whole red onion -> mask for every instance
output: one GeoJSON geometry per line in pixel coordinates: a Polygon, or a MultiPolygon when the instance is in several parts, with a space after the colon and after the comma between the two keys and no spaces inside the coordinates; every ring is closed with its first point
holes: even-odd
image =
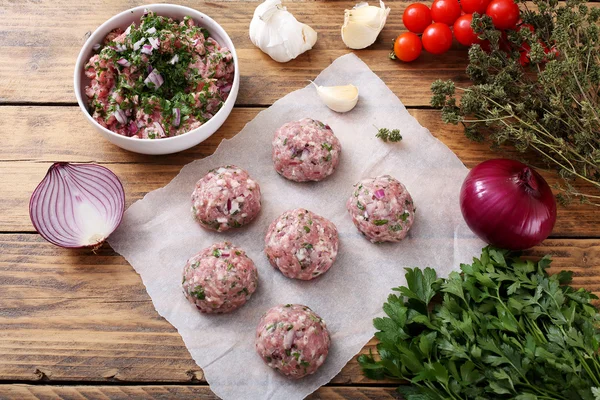
{"type": "Polygon", "coordinates": [[[479,164],[469,172],[461,188],[460,203],[462,214],[469,228],[484,241],[495,246],[512,250],[527,249],[540,243],[550,235],[556,220],[556,201],[549,186],[542,176],[532,168],[518,161],[505,159],[492,159],[479,164]]]}

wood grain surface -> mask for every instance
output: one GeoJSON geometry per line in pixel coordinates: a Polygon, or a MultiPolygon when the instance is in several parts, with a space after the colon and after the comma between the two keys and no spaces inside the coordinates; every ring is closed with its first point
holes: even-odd
{"type": "MultiPolygon", "coordinates": [[[[127,0],[0,0],[0,205],[0,399],[216,399],[175,329],[157,314],[138,275],[125,260],[105,244],[95,254],[84,250],[68,251],[48,244],[34,231],[28,216],[28,201],[33,190],[53,161],[94,162],[105,164],[122,178],[129,204],[169,182],[186,163],[212,154],[222,139],[233,137],[263,109],[293,90],[301,88],[338,57],[349,52],[339,38],[344,9],[354,6],[355,1],[285,1],[290,11],[317,30],[320,36],[314,49],[288,64],[277,64],[255,48],[248,38],[248,25],[257,2],[238,1],[171,1],[203,11],[222,25],[234,41],[240,61],[241,87],[236,107],[219,132],[193,149],[170,156],[145,156],[126,152],[102,139],[86,121],[75,103],[72,87],[74,64],[81,46],[92,31],[116,13],[147,2],[127,0]]],[[[385,3],[393,9],[385,28],[372,48],[354,52],[393,90],[417,120],[458,155],[468,168],[486,159],[504,156],[520,158],[538,167],[551,185],[560,181],[554,171],[546,170],[536,157],[506,149],[499,152],[465,138],[460,127],[442,124],[439,111],[429,109],[430,83],[439,78],[465,83],[466,49],[456,44],[443,57],[424,54],[415,63],[403,64],[388,60],[392,40],[404,30],[400,17],[409,1],[393,0],[385,3]]],[[[526,254],[532,257],[553,254],[552,273],[566,268],[574,271],[574,285],[600,294],[600,209],[576,203],[560,210],[552,237],[526,254]]],[[[355,356],[330,383],[308,398],[334,400],[397,399],[394,381],[371,381],[362,375],[355,356]]],[[[377,341],[371,340],[360,353],[373,351],[377,341]]]]}
{"type": "MultiPolygon", "coordinates": [[[[43,386],[16,384],[11,385],[0,385],[0,398],[8,400],[46,400],[66,398],[76,400],[109,399],[115,400],[136,399],[168,400],[172,399],[185,400],[215,400],[219,398],[213,394],[207,386],[185,386],[181,385],[165,386],[156,385],[150,386],[43,386]]],[[[306,398],[309,400],[383,400],[402,399],[392,388],[350,387],[338,386],[340,387],[322,387],[306,398]]]]}

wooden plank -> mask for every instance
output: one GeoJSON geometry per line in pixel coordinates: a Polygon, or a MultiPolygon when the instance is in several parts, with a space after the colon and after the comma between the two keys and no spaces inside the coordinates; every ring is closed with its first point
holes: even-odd
{"type": "MultiPolygon", "coordinates": [[[[117,255],[106,244],[95,254],[85,250],[70,251],[50,245],[37,235],[25,234],[2,234],[0,238],[0,346],[0,376],[4,380],[38,381],[42,382],[81,381],[112,382],[164,382],[185,383],[204,382],[202,371],[192,360],[176,330],[156,313],[140,278],[121,256],[117,255]]],[[[553,255],[552,273],[567,269],[574,271],[574,286],[586,288],[600,295],[600,240],[567,240],[551,239],[527,253],[538,258],[547,253],[553,255]]],[[[378,385],[382,382],[363,378],[355,356],[331,382],[338,384],[378,385]]],[[[375,340],[371,340],[360,353],[374,351],[375,340]]]]}
{"type": "MultiPolygon", "coordinates": [[[[260,107],[252,108],[239,107],[234,109],[222,127],[212,136],[194,148],[176,154],[160,156],[150,156],[133,153],[123,150],[104,139],[86,120],[78,107],[70,106],[47,107],[41,106],[0,106],[0,120],[10,125],[9,129],[0,130],[0,161],[29,161],[46,163],[57,161],[113,163],[169,164],[182,166],[192,161],[212,154],[223,139],[228,139],[234,136],[264,108],[260,107]]],[[[445,144],[470,168],[489,158],[505,156],[513,158],[522,158],[522,154],[508,148],[501,151],[492,151],[487,144],[476,143],[466,138],[460,125],[444,124],[441,119],[441,111],[435,110],[408,109],[409,113],[414,117],[435,136],[445,144]]],[[[527,160],[542,167],[533,156],[527,160]]],[[[376,129],[372,127],[372,134],[376,135],[376,129]]]]}
{"type": "MultiPolygon", "coordinates": [[[[28,199],[52,161],[89,162],[93,161],[106,164],[124,181],[128,205],[148,192],[166,185],[179,171],[182,166],[192,161],[212,154],[222,139],[233,137],[263,109],[259,108],[236,108],[221,129],[209,139],[190,150],[169,156],[148,156],[127,152],[111,144],[100,136],[86,121],[77,107],[21,107],[5,106],[0,108],[0,121],[10,121],[10,129],[0,130],[0,139],[2,146],[0,153],[0,189],[4,201],[0,203],[0,231],[31,231],[32,227],[28,215],[28,199]]],[[[501,152],[491,151],[488,145],[470,141],[463,135],[461,126],[445,125],[441,120],[439,110],[410,110],[410,113],[435,136],[443,142],[470,168],[487,159],[505,156],[521,159],[522,154],[508,150],[501,152]]],[[[559,214],[554,236],[597,236],[600,222],[600,209],[589,205],[573,204],[567,208],[559,206],[559,214]]],[[[551,184],[561,181],[553,171],[540,171],[551,184]]],[[[533,155],[524,160],[542,167],[533,155]]],[[[582,185],[583,190],[590,189],[582,185]]]]}
{"type": "MultiPolygon", "coordinates": [[[[158,385],[146,386],[60,386],[12,384],[14,385],[0,385],[0,398],[8,400],[43,400],[65,398],[77,400],[98,399],[122,400],[127,399],[171,399],[176,398],[180,400],[218,400],[219,398],[212,392],[208,386],[190,386],[176,385],[162,386],[158,385]]],[[[380,400],[403,399],[390,387],[322,387],[306,398],[309,400],[380,400]]]]}
{"type": "MultiPolygon", "coordinates": [[[[44,0],[33,2],[7,2],[0,13],[0,102],[75,102],[72,86],[73,67],[86,35],[112,16],[132,6],[131,2],[120,0],[91,0],[84,2],[74,2],[67,0],[44,0]]],[[[187,0],[178,3],[195,8],[211,16],[224,27],[231,37],[238,51],[242,79],[238,105],[258,104],[269,105],[290,91],[306,86],[307,79],[312,79],[336,58],[349,52],[342,41],[340,33],[344,9],[353,6],[353,2],[285,2],[299,20],[308,24],[318,31],[319,38],[313,50],[286,64],[276,63],[251,44],[248,34],[249,25],[256,3],[240,2],[202,2],[187,0]]],[[[429,86],[437,78],[465,81],[466,50],[457,44],[443,57],[425,54],[415,62],[406,64],[389,60],[388,55],[393,39],[404,30],[401,15],[407,3],[397,0],[385,2],[393,9],[386,26],[375,44],[368,49],[356,52],[395,92],[407,106],[428,106],[430,97],[429,86]]]]}

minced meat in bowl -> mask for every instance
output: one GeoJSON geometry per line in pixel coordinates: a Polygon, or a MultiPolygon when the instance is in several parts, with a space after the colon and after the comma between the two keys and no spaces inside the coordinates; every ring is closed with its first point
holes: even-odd
{"type": "Polygon", "coordinates": [[[90,114],[98,124],[118,134],[134,138],[155,139],[181,135],[202,125],[218,112],[231,91],[234,74],[234,64],[232,55],[228,47],[220,46],[207,29],[197,25],[189,15],[180,21],[146,10],[138,24],[132,24],[125,29],[118,28],[111,31],[96,48],[98,52],[91,57],[85,66],[85,74],[91,81],[85,88],[90,114]]]}

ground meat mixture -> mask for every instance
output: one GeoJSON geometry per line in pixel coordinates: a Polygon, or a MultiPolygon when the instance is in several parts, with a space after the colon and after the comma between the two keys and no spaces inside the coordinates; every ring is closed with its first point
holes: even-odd
{"type": "Polygon", "coordinates": [[[118,134],[134,138],[155,139],[179,135],[199,127],[217,113],[228,96],[232,86],[234,74],[234,61],[230,50],[218,44],[205,28],[197,26],[192,18],[186,16],[181,22],[147,11],[138,25],[133,24],[126,29],[116,29],[109,33],[85,66],[85,74],[91,80],[84,90],[89,100],[89,111],[98,124],[118,134]]]}
{"type": "Polygon", "coordinates": [[[403,184],[389,175],[384,175],[376,178],[365,179],[354,185],[354,190],[346,205],[355,225],[362,234],[372,242],[376,243],[385,241],[398,242],[406,236],[414,221],[415,208],[411,196],[403,184]]]}
{"type": "Polygon", "coordinates": [[[212,245],[189,259],[184,267],[182,284],[184,293],[187,299],[203,313],[225,313],[230,312],[244,305],[255,291],[258,284],[258,272],[253,262],[242,249],[238,248],[227,242],[223,242],[212,245]]]}
{"type": "Polygon", "coordinates": [[[313,119],[306,118],[301,120],[287,123],[277,130],[272,142],[273,148],[272,154],[275,170],[287,179],[298,182],[313,181],[320,181],[333,173],[338,164],[341,153],[341,144],[329,126],[313,119]]]}
{"type": "Polygon", "coordinates": [[[228,165],[211,170],[201,179],[197,182],[196,187],[192,194],[192,212],[196,220],[205,228],[221,232],[233,228],[237,228],[247,224],[255,218],[261,209],[261,194],[259,184],[251,179],[246,171],[234,165],[228,165]]]}
{"type": "Polygon", "coordinates": [[[261,318],[256,331],[255,347],[258,354],[268,366],[277,370],[282,374],[292,379],[298,379],[315,372],[324,362],[327,356],[330,344],[330,336],[324,321],[308,307],[296,304],[288,304],[274,307],[267,311],[261,318]]]}
{"type": "Polygon", "coordinates": [[[336,258],[338,250],[338,233],[334,224],[328,220],[305,209],[300,208],[285,212],[270,225],[265,240],[265,251],[271,264],[282,272],[286,277],[305,280],[309,280],[317,277],[329,270],[336,258]]]}

